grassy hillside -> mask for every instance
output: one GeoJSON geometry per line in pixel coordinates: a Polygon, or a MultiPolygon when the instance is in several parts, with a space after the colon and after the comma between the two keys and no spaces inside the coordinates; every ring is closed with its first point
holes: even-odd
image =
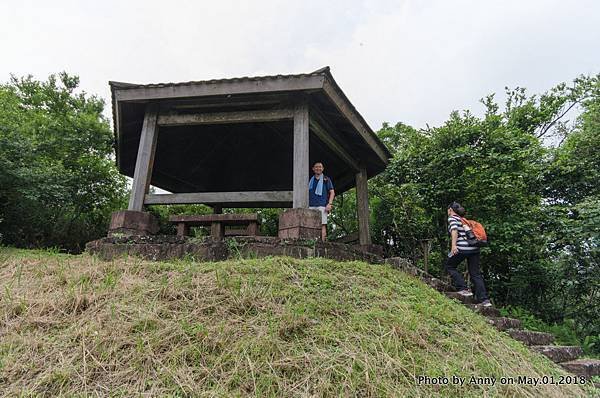
{"type": "Polygon", "coordinates": [[[277,258],[209,263],[182,262],[154,263],[128,257],[108,263],[87,255],[73,256],[37,251],[24,251],[0,248],[0,391],[7,395],[95,395],[134,396],[138,395],[205,396],[370,396],[443,397],[520,396],[566,397],[587,395],[579,386],[551,386],[503,385],[487,386],[467,384],[470,376],[557,376],[564,373],[552,363],[487,325],[485,320],[414,279],[387,266],[314,259],[277,258]],[[418,375],[467,377],[464,387],[419,385],[415,379],[418,375]]]}

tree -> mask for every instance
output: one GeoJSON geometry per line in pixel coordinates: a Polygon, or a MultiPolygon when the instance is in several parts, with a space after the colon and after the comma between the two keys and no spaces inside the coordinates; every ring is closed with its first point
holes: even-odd
{"type": "Polygon", "coordinates": [[[583,111],[580,115],[575,129],[565,136],[561,145],[554,150],[552,160],[544,176],[547,185],[545,196],[554,203],[575,204],[589,196],[600,194],[600,140],[600,84],[596,83],[598,87],[598,92],[583,103],[583,111]]]}
{"type": "Polygon", "coordinates": [[[597,304],[600,300],[600,157],[598,149],[600,145],[600,84],[597,77],[591,86],[588,97],[582,103],[583,110],[576,123],[576,127],[565,136],[563,142],[554,150],[544,177],[546,184],[546,208],[548,222],[544,229],[547,242],[547,252],[554,262],[556,283],[559,287],[552,298],[553,303],[547,316],[554,321],[568,319],[573,320],[581,336],[596,336],[597,344],[596,351],[600,352],[600,308],[597,304]]]}
{"type": "Polygon", "coordinates": [[[41,247],[56,246],[72,251],[79,251],[87,241],[97,238],[105,234],[111,212],[123,206],[126,189],[125,179],[116,169],[113,158],[113,138],[107,119],[103,116],[104,102],[95,96],[76,92],[79,82],[78,77],[61,73],[49,77],[47,81],[37,81],[30,76],[23,78],[12,77],[9,83],[0,86],[0,160],[3,166],[0,172],[0,235],[3,243],[25,247],[41,247]]]}
{"type": "Polygon", "coordinates": [[[560,84],[542,95],[528,95],[523,87],[507,91],[507,99],[502,111],[493,94],[481,100],[486,110],[484,117],[477,117],[468,111],[453,112],[443,126],[418,130],[401,123],[394,126],[384,125],[378,134],[394,155],[386,171],[370,183],[371,192],[376,193],[370,204],[377,218],[376,238],[392,253],[414,258],[420,256],[419,242],[426,238],[435,239],[437,266],[429,270],[442,275],[441,264],[447,253],[446,208],[454,200],[461,202],[468,211],[468,217],[484,223],[490,238],[490,247],[482,251],[483,273],[496,303],[523,307],[548,322],[562,322],[568,318],[573,320],[581,337],[598,334],[599,314],[596,304],[599,292],[598,249],[600,242],[597,226],[598,198],[600,194],[600,93],[599,76],[577,78],[572,85],[560,84]],[[573,125],[565,119],[577,106],[584,110],[573,125]]]}

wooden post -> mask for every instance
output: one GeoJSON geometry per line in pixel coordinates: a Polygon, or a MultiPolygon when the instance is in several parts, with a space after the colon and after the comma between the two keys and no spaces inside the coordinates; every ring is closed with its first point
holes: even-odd
{"type": "Polygon", "coordinates": [[[309,121],[308,104],[305,102],[296,106],[294,111],[293,150],[293,208],[308,208],[308,191],[309,165],[309,121]]]}
{"type": "Polygon", "coordinates": [[[250,222],[248,225],[246,232],[248,236],[258,236],[258,231],[259,231],[257,222],[250,222]]]}
{"type": "Polygon", "coordinates": [[[177,236],[185,236],[189,235],[189,227],[186,223],[182,222],[177,224],[177,236]]]}
{"type": "MultiPolygon", "coordinates": [[[[225,227],[223,223],[217,222],[213,222],[211,225],[211,236],[216,238],[217,239],[223,239],[225,235],[225,227]]],[[[222,214],[223,205],[220,203],[215,205],[213,208],[213,214],[222,214]]]]}
{"type": "Polygon", "coordinates": [[[360,171],[356,175],[356,187],[357,209],[358,220],[359,242],[362,245],[367,245],[371,244],[371,240],[369,226],[369,205],[368,196],[367,173],[366,169],[363,166],[360,171]]]}
{"type": "Polygon", "coordinates": [[[157,124],[158,107],[155,103],[147,105],[139,144],[129,205],[128,210],[142,211],[144,203],[144,199],[149,187],[152,173],[158,131],[157,124]]]}
{"type": "Polygon", "coordinates": [[[225,232],[224,223],[223,223],[219,221],[213,221],[211,225],[211,237],[215,239],[223,239],[225,232]]]}

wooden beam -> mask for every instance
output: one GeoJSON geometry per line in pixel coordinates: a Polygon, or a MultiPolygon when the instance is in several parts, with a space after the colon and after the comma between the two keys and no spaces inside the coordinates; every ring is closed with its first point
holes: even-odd
{"type": "Polygon", "coordinates": [[[225,80],[214,82],[201,82],[186,84],[170,85],[124,88],[119,88],[115,89],[114,94],[117,101],[135,101],[161,99],[226,95],[245,94],[283,91],[297,91],[321,89],[326,78],[320,74],[315,76],[305,76],[278,78],[225,80]]]}
{"type": "Polygon", "coordinates": [[[309,163],[309,119],[308,104],[304,102],[296,106],[294,113],[294,122],[293,135],[294,139],[293,152],[293,208],[307,208],[309,204],[308,189],[309,163]]]}
{"type": "Polygon", "coordinates": [[[159,115],[158,120],[159,126],[198,125],[205,124],[216,124],[266,122],[285,120],[291,120],[294,115],[293,109],[275,109],[273,110],[259,110],[231,112],[199,113],[181,114],[165,113],[159,115]]]}
{"type": "Polygon", "coordinates": [[[359,236],[359,243],[362,245],[366,245],[371,244],[371,240],[369,226],[369,206],[368,193],[367,172],[365,168],[362,168],[356,175],[356,187],[357,209],[359,236]]]}
{"type": "Polygon", "coordinates": [[[370,130],[370,128],[361,120],[357,114],[349,105],[349,101],[342,97],[337,88],[330,82],[326,80],[323,85],[323,89],[337,108],[351,123],[365,141],[378,156],[384,164],[388,165],[388,156],[387,151],[383,149],[370,130]]]}
{"type": "Polygon", "coordinates": [[[250,192],[217,192],[195,193],[161,194],[149,194],[145,195],[144,204],[202,204],[250,203],[260,202],[267,203],[292,202],[292,191],[252,191],[250,192]]]}
{"type": "Polygon", "coordinates": [[[191,224],[196,223],[199,225],[206,225],[216,221],[234,223],[238,222],[242,223],[246,223],[250,221],[258,221],[258,213],[229,213],[227,214],[220,214],[198,215],[173,215],[169,217],[169,221],[175,223],[182,222],[186,222],[191,224]]]}
{"type": "Polygon", "coordinates": [[[335,153],[349,166],[356,172],[360,170],[360,168],[357,161],[330,135],[325,127],[318,121],[314,118],[311,112],[310,123],[310,127],[317,137],[320,139],[335,153]]]}
{"type": "Polygon", "coordinates": [[[128,209],[131,210],[142,211],[144,202],[144,198],[149,188],[154,160],[158,131],[157,121],[158,109],[158,104],[149,104],[146,108],[137,156],[130,199],[128,209]]]}
{"type": "Polygon", "coordinates": [[[290,99],[294,93],[280,93],[270,93],[251,95],[253,96],[240,95],[220,97],[203,97],[176,99],[168,99],[161,101],[161,105],[166,109],[181,110],[203,112],[215,108],[229,109],[233,107],[239,108],[242,107],[247,107],[247,109],[266,109],[270,107],[281,107],[282,104],[290,103],[290,99]]]}

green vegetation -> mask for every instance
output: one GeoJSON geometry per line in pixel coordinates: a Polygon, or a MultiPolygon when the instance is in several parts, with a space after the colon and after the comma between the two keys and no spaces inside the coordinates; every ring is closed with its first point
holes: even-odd
{"type": "MultiPolygon", "coordinates": [[[[98,385],[123,386],[121,393],[144,390],[184,394],[201,387],[223,395],[230,392],[309,395],[315,389],[338,395],[357,390],[361,395],[416,394],[411,378],[420,372],[502,374],[518,369],[508,352],[531,365],[531,372],[542,374],[549,365],[494,334],[481,320],[410,280],[379,267],[354,264],[350,268],[332,262],[280,260],[230,262],[219,264],[145,264],[132,260],[105,265],[92,258],[62,256],[61,251],[80,252],[86,242],[104,236],[111,212],[126,207],[126,181],[114,165],[113,138],[101,98],[78,91],[79,78],[62,72],[43,81],[14,77],[0,88],[0,244],[29,248],[51,248],[42,254],[3,250],[2,309],[1,382],[14,391],[17,384],[34,391],[85,391],[98,385]],[[482,353],[481,340],[500,359],[483,364],[483,357],[470,359],[464,350],[482,353]],[[202,297],[183,281],[190,280],[220,296],[202,297]],[[260,311],[237,313],[235,308],[256,298],[260,311]],[[210,300],[222,300],[216,315],[199,313],[198,308],[214,308],[210,300]],[[342,312],[330,319],[321,313],[335,304],[342,312]],[[174,300],[180,307],[172,308],[164,288],[179,292],[174,300]],[[291,275],[302,275],[301,284],[280,282],[291,275]],[[165,341],[173,342],[177,353],[160,351],[165,341]],[[314,292],[302,283],[322,279],[314,292]],[[466,318],[465,330],[458,328],[457,313],[466,318]],[[94,379],[108,368],[113,379],[94,379]],[[285,356],[273,347],[289,347],[292,356],[285,356]],[[349,277],[354,271],[362,275],[356,280],[349,277]],[[211,349],[214,337],[222,342],[211,349]],[[360,306],[367,301],[369,314],[360,306]],[[432,319],[421,319],[431,311],[432,319]]],[[[440,277],[447,250],[446,207],[453,199],[463,203],[471,217],[485,224],[492,244],[482,254],[483,273],[494,302],[533,329],[554,333],[560,343],[582,345],[587,355],[600,356],[600,203],[600,77],[580,76],[569,85],[562,83],[540,95],[529,95],[524,88],[508,89],[503,107],[490,95],[481,101],[486,113],[479,117],[468,111],[453,112],[443,125],[420,130],[402,123],[384,125],[378,134],[394,156],[385,172],[369,181],[372,236],[391,255],[399,255],[422,265],[427,251],[430,272],[440,277]]],[[[338,197],[331,218],[330,238],[356,232],[356,199],[352,191],[338,197]]],[[[159,217],[161,232],[174,234],[174,226],[166,221],[171,214],[203,214],[213,211],[204,205],[154,206],[148,209],[159,217]]],[[[263,235],[276,235],[279,209],[249,209],[259,213],[263,235]]],[[[526,396],[524,388],[512,387],[502,393],[526,396]]],[[[481,395],[482,391],[470,386],[468,394],[481,395]]],[[[195,239],[202,240],[205,232],[198,228],[195,239]]],[[[450,388],[446,393],[459,395],[459,390],[450,388]]],[[[227,212],[250,210],[223,209],[227,212]]]]}
{"type": "MultiPolygon", "coordinates": [[[[505,106],[498,104],[492,95],[483,99],[484,115],[479,117],[468,111],[452,113],[443,125],[420,130],[404,124],[385,125],[378,133],[394,156],[385,172],[370,181],[372,220],[372,235],[377,243],[384,245],[388,253],[411,259],[417,264],[422,264],[425,250],[430,250],[429,271],[439,276],[443,274],[442,263],[448,251],[446,208],[454,199],[463,204],[470,216],[485,225],[492,244],[482,251],[482,266],[485,279],[495,304],[522,308],[546,323],[570,329],[581,342],[595,340],[600,334],[600,247],[600,94],[600,75],[578,78],[570,85],[560,84],[541,95],[530,95],[522,88],[507,90],[505,106]]],[[[357,230],[353,214],[354,196],[351,192],[338,200],[332,220],[341,226],[335,231],[351,232],[357,230]]],[[[600,355],[600,343],[589,347],[600,355]]]]}
{"type": "Polygon", "coordinates": [[[582,339],[579,337],[581,333],[577,333],[577,324],[571,319],[565,319],[561,324],[548,324],[530,312],[520,307],[507,306],[500,310],[503,317],[504,316],[519,319],[522,323],[524,329],[549,333],[555,336],[555,342],[557,345],[578,346],[582,347],[585,355],[591,357],[598,357],[598,349],[597,347],[600,343],[600,335],[597,336],[589,335],[582,339]]]}
{"type": "Polygon", "coordinates": [[[77,92],[79,78],[62,73],[48,77],[48,81],[38,81],[30,77],[18,79],[14,77],[9,83],[0,86],[0,229],[0,242],[21,247],[55,247],[74,252],[81,251],[87,242],[105,235],[111,211],[124,207],[125,201],[125,177],[119,174],[113,160],[113,137],[108,121],[102,114],[104,107],[103,101],[95,96],[77,92]]]}
{"type": "Polygon", "coordinates": [[[0,390],[10,395],[96,395],[131,396],[141,394],[168,396],[214,395],[219,396],[348,396],[457,397],[514,396],[575,397],[586,395],[581,386],[467,385],[462,387],[417,385],[415,376],[547,376],[565,374],[556,365],[488,325],[484,319],[409,276],[386,266],[355,262],[343,263],[320,259],[297,260],[292,258],[242,259],[216,263],[174,262],[168,263],[148,262],[129,257],[106,263],[88,255],[72,256],[49,251],[0,250],[0,390]]]}

